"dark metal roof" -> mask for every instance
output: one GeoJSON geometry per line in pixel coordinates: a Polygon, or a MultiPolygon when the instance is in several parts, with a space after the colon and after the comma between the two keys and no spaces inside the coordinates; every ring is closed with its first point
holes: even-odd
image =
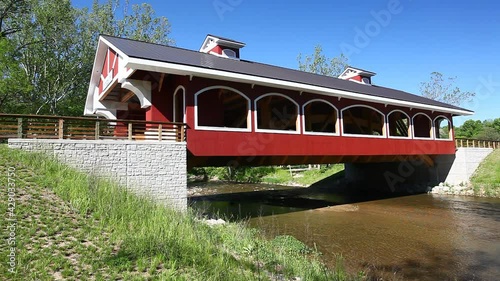
{"type": "Polygon", "coordinates": [[[245,45],[245,43],[231,39],[215,35],[211,34],[207,34],[207,36],[215,37],[216,38],[227,41],[233,42],[233,43],[245,45]]]}
{"type": "Polygon", "coordinates": [[[357,70],[368,73],[375,75],[377,74],[374,72],[363,69],[356,67],[348,65],[346,69],[349,68],[357,70]]]}
{"type": "Polygon", "coordinates": [[[104,38],[125,54],[130,57],[197,67],[225,71],[293,82],[363,94],[380,97],[441,107],[472,112],[466,109],[455,106],[398,90],[374,85],[366,85],[354,82],[331,77],[265,64],[250,61],[229,59],[216,56],[195,51],[174,47],[109,36],[101,36],[104,38]]]}

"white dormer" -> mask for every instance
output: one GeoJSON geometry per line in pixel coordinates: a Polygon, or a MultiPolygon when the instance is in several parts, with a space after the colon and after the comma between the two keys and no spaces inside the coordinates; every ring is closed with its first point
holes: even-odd
{"type": "Polygon", "coordinates": [[[337,77],[340,79],[347,80],[363,84],[369,85],[373,84],[371,82],[371,77],[376,75],[376,73],[369,71],[349,66],[337,77]]]}
{"type": "Polygon", "coordinates": [[[206,37],[199,51],[205,53],[227,58],[238,59],[240,58],[240,49],[244,47],[246,43],[239,42],[234,40],[213,35],[208,34],[206,37]]]}

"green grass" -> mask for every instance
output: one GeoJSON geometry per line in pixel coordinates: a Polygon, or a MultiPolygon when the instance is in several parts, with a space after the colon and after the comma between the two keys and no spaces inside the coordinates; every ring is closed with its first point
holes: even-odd
{"type": "Polygon", "coordinates": [[[495,197],[500,197],[500,149],[496,149],[481,163],[474,175],[471,179],[471,183],[474,189],[475,194],[480,196],[495,197]]]}
{"type": "Polygon", "coordinates": [[[262,182],[268,183],[289,184],[296,184],[304,186],[308,186],[316,182],[331,176],[345,169],[343,164],[336,164],[328,167],[323,166],[319,169],[313,169],[305,171],[298,173],[290,174],[289,170],[285,169],[277,169],[272,173],[267,175],[262,178],[262,182]]]}
{"type": "Polygon", "coordinates": [[[263,183],[287,185],[293,185],[308,186],[314,183],[344,170],[344,164],[336,164],[328,166],[322,165],[321,169],[314,169],[298,172],[290,173],[289,169],[285,167],[281,168],[276,166],[250,167],[240,167],[236,169],[230,169],[226,167],[217,167],[195,168],[191,170],[189,174],[193,178],[203,178],[203,180],[220,180],[232,182],[251,183],[263,183]]]}
{"type": "Polygon", "coordinates": [[[0,145],[0,183],[2,187],[0,197],[1,228],[0,259],[0,276],[9,280],[201,280],[290,280],[294,277],[299,277],[303,280],[349,280],[356,278],[347,275],[340,266],[329,270],[320,261],[320,254],[292,237],[279,237],[267,241],[258,230],[249,228],[243,223],[230,223],[211,227],[200,221],[192,209],[185,213],[180,213],[129,193],[112,182],[84,174],[40,154],[8,149],[5,145],[0,145]],[[7,230],[9,210],[7,188],[8,181],[15,184],[15,217],[17,221],[15,233],[16,273],[9,273],[8,255],[12,246],[6,242],[9,234],[7,230]]]}

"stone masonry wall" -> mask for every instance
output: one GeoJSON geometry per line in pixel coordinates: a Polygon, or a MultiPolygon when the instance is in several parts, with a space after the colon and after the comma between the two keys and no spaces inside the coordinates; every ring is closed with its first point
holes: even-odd
{"type": "Polygon", "coordinates": [[[182,142],[148,141],[121,141],[101,140],[97,141],[91,140],[48,140],[26,139],[9,139],[9,147],[32,151],[41,151],[54,156],[61,161],[86,173],[92,173],[110,178],[138,194],[147,195],[155,201],[179,210],[185,210],[187,206],[187,172],[186,143],[182,142]]]}

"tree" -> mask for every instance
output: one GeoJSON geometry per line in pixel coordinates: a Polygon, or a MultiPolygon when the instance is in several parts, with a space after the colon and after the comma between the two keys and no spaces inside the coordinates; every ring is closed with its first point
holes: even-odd
{"type": "Polygon", "coordinates": [[[29,2],[21,0],[0,1],[0,92],[0,112],[21,112],[24,107],[17,101],[24,96],[31,90],[26,74],[20,66],[19,62],[20,54],[20,47],[10,37],[21,30],[21,25],[20,21],[25,17],[29,8],[29,2]]]}
{"type": "Polygon", "coordinates": [[[323,54],[323,50],[320,44],[315,47],[314,54],[310,55],[306,55],[304,61],[300,53],[297,59],[299,64],[299,70],[328,76],[337,77],[343,72],[348,65],[348,58],[341,53],[338,57],[328,58],[323,54]]]}
{"type": "Polygon", "coordinates": [[[481,121],[479,120],[467,120],[460,126],[455,129],[455,136],[457,137],[468,138],[472,138],[478,135],[481,130],[483,129],[483,125],[481,121]]]}
{"type": "Polygon", "coordinates": [[[432,71],[430,81],[421,83],[420,88],[421,95],[427,98],[439,101],[458,106],[464,103],[472,101],[476,94],[475,92],[463,91],[459,88],[455,86],[456,77],[449,77],[445,79],[441,73],[432,71]]]}
{"type": "Polygon", "coordinates": [[[493,120],[486,120],[482,121],[478,120],[468,120],[464,122],[461,126],[455,128],[455,137],[469,138],[483,140],[500,140],[500,118],[497,118],[493,120]]]}
{"type": "Polygon", "coordinates": [[[483,140],[500,141],[500,132],[496,130],[492,127],[485,126],[475,137],[476,139],[483,140]]]}
{"type": "Polygon", "coordinates": [[[0,4],[0,78],[0,112],[72,115],[82,115],[99,34],[106,34],[157,43],[172,44],[173,42],[168,36],[170,29],[169,21],[164,17],[156,17],[154,10],[149,4],[132,5],[130,14],[128,1],[110,0],[103,4],[95,0],[91,9],[75,9],[69,0],[3,0],[0,4]],[[118,18],[116,10],[123,6],[122,16],[118,18]]]}

